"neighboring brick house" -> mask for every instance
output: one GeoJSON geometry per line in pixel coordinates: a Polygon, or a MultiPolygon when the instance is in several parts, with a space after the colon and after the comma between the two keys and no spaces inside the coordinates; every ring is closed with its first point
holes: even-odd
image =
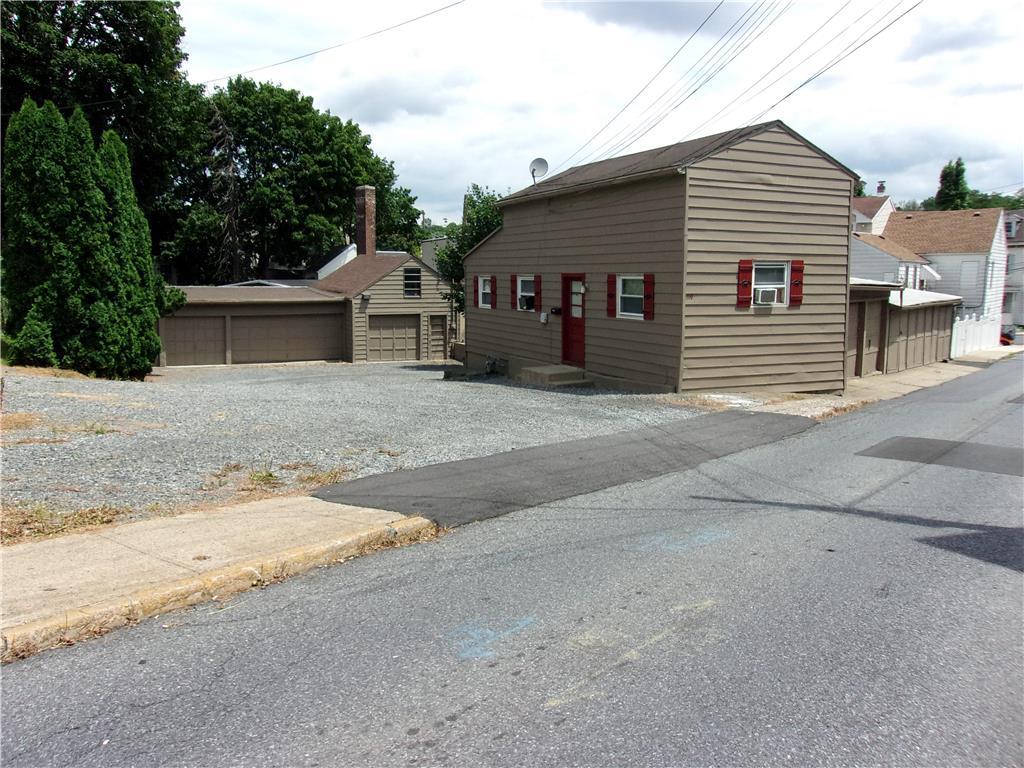
{"type": "Polygon", "coordinates": [[[466,353],[470,371],[495,367],[518,376],[524,368],[563,363],[581,368],[596,382],[668,391],[763,387],[794,391],[840,391],[846,386],[844,373],[851,197],[856,174],[781,122],[775,121],[573,168],[500,200],[504,224],[466,256],[466,353]]]}
{"type": "Polygon", "coordinates": [[[944,211],[899,211],[890,216],[885,228],[884,237],[925,258],[941,277],[930,286],[934,290],[963,297],[962,313],[996,317],[1002,313],[1007,264],[1007,243],[1002,209],[944,211]]]}

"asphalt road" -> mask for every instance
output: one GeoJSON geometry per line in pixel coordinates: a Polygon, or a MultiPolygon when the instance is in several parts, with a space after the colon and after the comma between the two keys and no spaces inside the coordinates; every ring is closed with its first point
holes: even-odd
{"type": "Polygon", "coordinates": [[[1024,671],[1022,667],[1022,483],[1012,464],[1022,448],[1024,367],[1019,357],[945,385],[857,411],[790,437],[677,472],[527,509],[453,530],[435,543],[384,552],[242,596],[219,609],[207,605],[8,666],[3,669],[2,754],[4,766],[231,765],[568,765],[1024,765],[1024,671]]]}

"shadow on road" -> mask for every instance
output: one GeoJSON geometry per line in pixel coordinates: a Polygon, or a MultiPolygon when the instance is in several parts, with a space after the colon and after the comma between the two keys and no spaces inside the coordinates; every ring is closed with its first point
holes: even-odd
{"type": "Polygon", "coordinates": [[[928,545],[1005,567],[1020,572],[1024,572],[1024,528],[954,521],[924,517],[902,513],[892,513],[847,506],[824,505],[708,496],[690,496],[696,500],[800,510],[811,510],[829,513],[859,516],[887,522],[931,528],[954,528],[972,532],[922,538],[916,540],[928,545]]]}

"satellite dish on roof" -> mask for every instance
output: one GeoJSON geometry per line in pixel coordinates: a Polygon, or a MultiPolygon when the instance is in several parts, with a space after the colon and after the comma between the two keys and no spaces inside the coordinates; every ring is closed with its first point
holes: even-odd
{"type": "Polygon", "coordinates": [[[537,179],[538,178],[543,177],[548,171],[548,162],[543,158],[536,158],[530,163],[529,170],[535,184],[537,179]]]}

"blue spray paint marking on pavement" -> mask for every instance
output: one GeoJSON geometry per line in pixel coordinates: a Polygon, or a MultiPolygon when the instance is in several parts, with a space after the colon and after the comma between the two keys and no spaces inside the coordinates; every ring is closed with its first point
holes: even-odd
{"type": "Polygon", "coordinates": [[[478,659],[494,657],[496,653],[490,646],[525,629],[534,623],[536,619],[532,615],[517,620],[511,627],[503,630],[497,631],[485,626],[473,624],[464,624],[456,629],[456,633],[461,636],[457,642],[458,654],[459,659],[478,659]]]}
{"type": "Polygon", "coordinates": [[[657,551],[663,551],[678,554],[687,552],[696,548],[731,538],[732,534],[728,531],[708,529],[686,537],[675,537],[662,534],[646,538],[639,546],[639,550],[644,552],[657,551]]]}

